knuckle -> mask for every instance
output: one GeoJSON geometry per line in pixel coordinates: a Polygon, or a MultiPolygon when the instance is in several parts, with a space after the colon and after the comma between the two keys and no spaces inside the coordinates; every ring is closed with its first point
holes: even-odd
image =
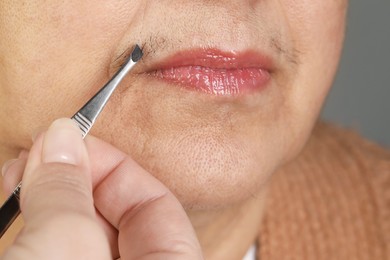
{"type": "Polygon", "coordinates": [[[70,165],[48,164],[37,169],[34,176],[29,184],[28,188],[24,192],[24,197],[33,197],[50,196],[49,194],[63,193],[72,194],[76,195],[82,198],[90,198],[92,191],[91,184],[88,184],[87,179],[81,169],[78,167],[70,165]]]}

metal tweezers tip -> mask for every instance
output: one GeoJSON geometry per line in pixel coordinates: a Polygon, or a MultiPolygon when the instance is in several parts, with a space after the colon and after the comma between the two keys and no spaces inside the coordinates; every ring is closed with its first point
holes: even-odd
{"type": "Polygon", "coordinates": [[[131,58],[133,62],[137,62],[142,58],[143,54],[142,49],[138,46],[140,45],[136,45],[132,53],[131,58]]]}

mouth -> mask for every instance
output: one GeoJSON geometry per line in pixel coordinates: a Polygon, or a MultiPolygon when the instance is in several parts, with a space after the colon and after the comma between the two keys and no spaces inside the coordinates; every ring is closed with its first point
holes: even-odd
{"type": "Polygon", "coordinates": [[[272,60],[267,56],[254,51],[234,52],[236,51],[227,52],[216,49],[193,49],[177,53],[151,66],[147,73],[148,75],[176,86],[190,90],[218,96],[235,96],[260,91],[267,87],[271,79],[271,75],[273,68],[272,60]]]}

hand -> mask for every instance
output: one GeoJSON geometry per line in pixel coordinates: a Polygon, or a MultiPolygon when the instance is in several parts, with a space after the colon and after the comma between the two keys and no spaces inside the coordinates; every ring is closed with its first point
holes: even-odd
{"type": "Polygon", "coordinates": [[[54,122],[47,132],[36,137],[28,156],[22,156],[4,169],[4,182],[8,193],[15,187],[22,175],[21,208],[25,226],[16,240],[0,259],[6,260],[25,259],[111,259],[121,257],[121,259],[202,259],[202,253],[194,231],[180,203],[168,189],[125,154],[110,145],[90,136],[83,141],[78,127],[69,119],[61,119],[54,122]]]}

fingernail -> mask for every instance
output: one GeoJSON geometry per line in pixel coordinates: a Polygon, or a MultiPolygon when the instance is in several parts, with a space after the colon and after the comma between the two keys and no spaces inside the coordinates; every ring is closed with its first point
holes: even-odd
{"type": "Polygon", "coordinates": [[[6,174],[8,170],[18,159],[12,159],[7,161],[6,161],[3,166],[1,172],[2,176],[4,177],[6,174]]]}
{"type": "Polygon", "coordinates": [[[76,124],[70,119],[58,119],[51,125],[45,135],[43,143],[42,159],[44,163],[64,163],[68,164],[77,165],[81,162],[83,154],[84,144],[80,130],[76,124]]]}

